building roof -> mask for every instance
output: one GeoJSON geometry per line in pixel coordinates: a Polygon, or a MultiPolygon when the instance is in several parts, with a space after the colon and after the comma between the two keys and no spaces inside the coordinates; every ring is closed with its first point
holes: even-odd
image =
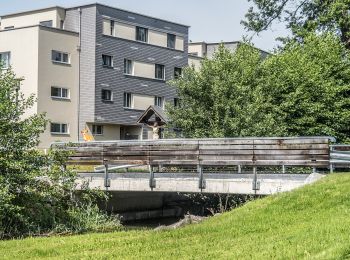
{"type": "Polygon", "coordinates": [[[26,14],[39,12],[44,11],[56,9],[67,9],[61,6],[51,6],[49,7],[48,7],[36,9],[29,10],[17,12],[15,13],[11,13],[3,15],[0,15],[1,18],[5,18],[13,16],[23,15],[26,14]]]}
{"type": "MultiPolygon", "coordinates": [[[[187,44],[192,45],[203,44],[207,45],[211,45],[228,44],[245,44],[244,42],[240,41],[228,41],[214,42],[210,42],[210,43],[203,41],[199,42],[190,42],[187,44]]],[[[266,51],[252,45],[250,45],[254,48],[258,50],[267,54],[271,54],[270,52],[266,51]]]]}
{"type": "Polygon", "coordinates": [[[191,26],[187,25],[171,21],[167,20],[152,16],[128,10],[115,7],[109,5],[103,4],[97,2],[95,3],[94,3],[82,5],[66,8],[67,10],[72,9],[76,9],[76,8],[89,6],[98,5],[110,8],[117,10],[128,12],[134,14],[139,15],[150,18],[155,19],[166,22],[170,23],[175,24],[186,27],[190,27],[191,26]]]}
{"type": "Polygon", "coordinates": [[[15,13],[6,14],[4,15],[0,15],[1,19],[2,18],[13,16],[22,15],[28,13],[32,13],[49,10],[54,9],[63,9],[67,10],[74,9],[81,7],[86,7],[91,6],[98,5],[110,8],[135,14],[150,18],[159,20],[170,23],[179,25],[181,26],[190,27],[190,26],[178,23],[155,17],[139,13],[132,11],[127,10],[118,8],[104,4],[99,3],[95,2],[97,3],[93,3],[75,6],[66,8],[61,6],[54,6],[43,8],[31,10],[23,11],[15,13]]]}
{"type": "Polygon", "coordinates": [[[192,45],[199,44],[213,45],[217,45],[222,43],[226,44],[230,44],[243,43],[240,41],[227,41],[213,42],[209,42],[202,41],[198,42],[189,42],[189,45],[194,44],[192,45]]]}
{"type": "Polygon", "coordinates": [[[149,106],[139,118],[137,121],[137,123],[149,124],[149,123],[158,122],[158,125],[163,126],[161,125],[165,125],[168,121],[163,109],[157,106],[152,105],[150,106],[149,106]],[[153,121],[150,120],[153,118],[153,121]]]}

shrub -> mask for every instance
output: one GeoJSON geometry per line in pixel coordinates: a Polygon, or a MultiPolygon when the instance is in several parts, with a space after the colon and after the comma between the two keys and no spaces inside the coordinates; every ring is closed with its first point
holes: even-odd
{"type": "Polygon", "coordinates": [[[33,96],[26,98],[18,91],[19,81],[11,70],[0,73],[0,238],[22,237],[22,236],[42,234],[64,229],[69,232],[78,232],[104,230],[109,230],[119,227],[119,222],[98,210],[96,204],[98,199],[106,198],[105,194],[97,191],[87,190],[78,196],[74,193],[76,176],[74,172],[65,169],[64,165],[68,154],[63,151],[51,151],[46,155],[35,148],[39,142],[39,136],[44,131],[47,121],[44,114],[37,114],[24,118],[24,112],[36,102],[33,96]]]}

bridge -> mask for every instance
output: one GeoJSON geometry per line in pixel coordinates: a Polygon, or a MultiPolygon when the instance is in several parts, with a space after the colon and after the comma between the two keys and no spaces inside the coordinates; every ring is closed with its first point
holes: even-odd
{"type": "Polygon", "coordinates": [[[294,189],[319,179],[324,176],[318,172],[327,172],[333,168],[330,157],[330,142],[333,138],[325,137],[307,137],[285,138],[274,137],[272,138],[235,138],[213,139],[187,139],[132,141],[116,141],[73,143],[54,143],[53,148],[67,150],[71,152],[67,165],[74,167],[78,170],[80,166],[90,166],[94,170],[89,172],[85,171],[79,173],[77,189],[81,189],[85,186],[119,192],[163,192],[247,194],[267,195],[294,189]],[[143,172],[133,171],[135,167],[142,168],[143,172]],[[128,168],[128,172],[119,172],[124,168],[128,168]]]}

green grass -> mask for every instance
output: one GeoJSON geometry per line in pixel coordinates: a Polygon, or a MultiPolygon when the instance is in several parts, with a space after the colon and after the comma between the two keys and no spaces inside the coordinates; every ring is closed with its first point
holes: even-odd
{"type": "Polygon", "coordinates": [[[350,174],[333,174],[313,185],[304,187],[295,191],[265,198],[248,203],[242,207],[222,215],[210,219],[200,224],[188,226],[180,229],[167,231],[133,231],[99,234],[91,234],[68,237],[32,238],[0,242],[0,258],[11,259],[25,259],[45,257],[71,259],[75,258],[132,259],[255,259],[345,259],[350,258],[350,174]]]}

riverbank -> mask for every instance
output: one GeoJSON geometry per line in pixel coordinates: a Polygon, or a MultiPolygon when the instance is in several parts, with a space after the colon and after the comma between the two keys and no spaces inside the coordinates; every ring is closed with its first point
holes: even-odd
{"type": "Polygon", "coordinates": [[[320,258],[324,259],[345,258],[350,256],[350,174],[332,174],[312,185],[306,186],[297,190],[256,200],[232,211],[209,219],[199,224],[189,225],[179,229],[158,231],[150,230],[142,231],[138,230],[99,234],[89,234],[69,237],[31,238],[0,242],[0,250],[2,258],[9,259],[60,258],[127,259],[142,259],[146,258],[169,259],[204,259],[213,258],[226,259],[230,258],[241,259],[279,259],[320,258]]]}

